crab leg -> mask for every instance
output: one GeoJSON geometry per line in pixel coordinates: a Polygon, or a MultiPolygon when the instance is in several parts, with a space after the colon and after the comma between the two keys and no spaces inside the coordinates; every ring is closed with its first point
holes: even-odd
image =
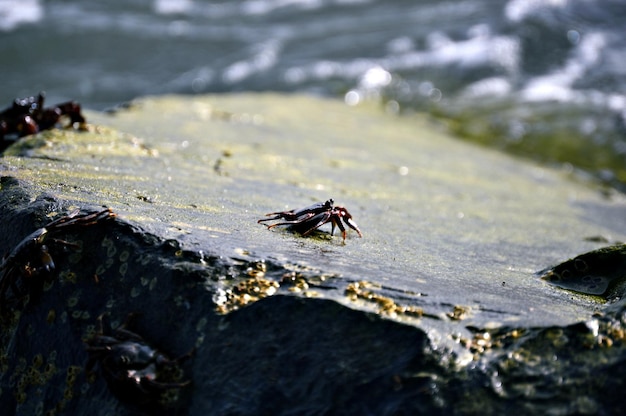
{"type": "Polygon", "coordinates": [[[305,231],[301,233],[303,237],[304,236],[308,235],[308,234],[317,229],[331,220],[332,216],[333,215],[329,212],[324,212],[319,214],[310,220],[310,222],[314,222],[314,221],[317,217],[321,217],[321,219],[316,223],[305,231]]]}
{"type": "Polygon", "coordinates": [[[90,214],[86,214],[81,216],[76,216],[79,211],[77,210],[72,211],[68,216],[60,218],[52,222],[45,227],[58,229],[64,227],[79,225],[82,226],[86,226],[93,225],[97,223],[102,220],[110,218],[113,218],[117,215],[109,208],[102,211],[90,214]]]}
{"type": "Polygon", "coordinates": [[[362,238],[362,234],[359,228],[355,222],[350,218],[344,217],[343,219],[346,224],[347,225],[355,231],[356,231],[360,238],[362,238]]]}
{"type": "Polygon", "coordinates": [[[258,223],[265,221],[281,219],[292,221],[305,221],[310,218],[320,213],[320,211],[324,211],[328,210],[332,208],[333,201],[334,200],[330,199],[323,203],[317,203],[307,207],[288,211],[276,212],[266,214],[266,216],[274,215],[274,217],[265,219],[258,220],[258,223]],[[300,218],[304,216],[306,218],[300,218]]]}
{"type": "Polygon", "coordinates": [[[346,233],[346,231],[340,220],[338,219],[333,218],[332,221],[332,223],[331,236],[334,231],[335,224],[339,228],[342,233],[343,241],[345,245],[346,233]]]}
{"type": "MultiPolygon", "coordinates": [[[[306,213],[301,217],[297,217],[293,220],[270,226],[267,228],[271,228],[277,225],[296,224],[305,221],[309,219],[315,215],[314,213],[306,213]]],[[[281,219],[288,219],[286,213],[271,213],[267,216],[277,214],[271,218],[261,219],[256,222],[261,224],[261,222],[281,219]]],[[[290,213],[289,215],[291,219],[292,218],[290,213]]]]}

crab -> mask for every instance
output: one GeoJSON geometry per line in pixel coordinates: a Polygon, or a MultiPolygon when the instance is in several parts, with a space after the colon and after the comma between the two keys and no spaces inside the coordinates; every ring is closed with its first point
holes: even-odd
{"type": "Polygon", "coordinates": [[[11,107],[7,108],[0,113],[0,140],[3,140],[7,135],[11,135],[21,137],[50,129],[57,125],[62,117],[69,117],[69,126],[74,126],[77,122],[79,125],[79,129],[86,129],[85,125],[86,121],[81,112],[81,108],[79,104],[73,101],[58,104],[50,108],[44,108],[44,93],[39,93],[37,97],[29,97],[21,99],[15,99],[11,107]]]}
{"type": "Polygon", "coordinates": [[[116,216],[109,208],[99,212],[81,215],[78,209],[65,216],[59,218],[36,230],[25,238],[5,257],[0,265],[0,312],[5,311],[8,305],[19,301],[28,295],[42,291],[44,282],[50,278],[56,266],[50,252],[49,246],[76,246],[76,244],[54,238],[59,232],[75,228],[93,225],[116,216]]]}
{"type": "Polygon", "coordinates": [[[103,314],[98,317],[98,332],[85,342],[89,357],[86,367],[87,373],[93,373],[93,367],[98,364],[102,374],[112,392],[122,399],[136,404],[147,405],[159,405],[163,394],[174,389],[179,389],[190,385],[190,380],[179,381],[181,371],[180,364],[193,355],[193,349],[188,353],[175,359],[170,359],[163,353],[152,347],[139,335],[127,329],[130,322],[137,314],[131,312],[123,324],[118,327],[109,335],[104,334],[102,322],[103,314]]]}
{"type": "Polygon", "coordinates": [[[323,225],[329,222],[332,224],[331,233],[331,237],[334,233],[335,225],[341,230],[344,244],[346,237],[346,230],[342,222],[357,233],[362,238],[362,233],[357,225],[353,220],[351,215],[346,208],[338,206],[333,206],[334,202],[332,198],[322,203],[316,203],[304,208],[266,214],[269,218],[260,219],[256,222],[261,223],[266,221],[281,220],[285,220],[271,225],[264,224],[270,229],[277,226],[284,225],[289,225],[303,236],[306,236],[323,225]]]}

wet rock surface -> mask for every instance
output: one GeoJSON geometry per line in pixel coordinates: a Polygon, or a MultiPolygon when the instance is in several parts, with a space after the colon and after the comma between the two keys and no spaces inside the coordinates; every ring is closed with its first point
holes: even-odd
{"type": "Polygon", "coordinates": [[[0,406],[11,414],[78,412],[100,414],[166,413],[179,414],[413,414],[417,411],[466,414],[502,412],[514,405],[529,412],[612,413],[620,406],[626,317],[622,300],[623,248],[611,249],[612,263],[593,267],[612,282],[610,296],[601,297],[555,287],[538,277],[537,271],[602,247],[604,239],[626,241],[626,200],[618,193],[602,192],[565,175],[453,141],[423,119],[391,117],[369,108],[350,108],[336,102],[296,96],[246,95],[144,99],[111,115],[85,112],[90,131],[54,130],[25,138],[8,148],[0,162],[0,252],[8,253],[31,232],[76,208],[93,213],[109,207],[119,216],[108,223],[68,230],[54,237],[72,244],[49,244],[56,268],[40,294],[3,313],[0,406]],[[97,333],[99,315],[114,329],[135,313],[132,328],[149,346],[171,358],[194,352],[168,380],[190,380],[190,386],[157,390],[150,405],[114,394],[99,371],[88,372],[85,343],[97,333]],[[267,213],[298,208],[330,198],[348,209],[364,234],[362,239],[348,229],[348,240],[329,236],[329,224],[306,238],[282,228],[268,230],[256,222],[267,213]]]}

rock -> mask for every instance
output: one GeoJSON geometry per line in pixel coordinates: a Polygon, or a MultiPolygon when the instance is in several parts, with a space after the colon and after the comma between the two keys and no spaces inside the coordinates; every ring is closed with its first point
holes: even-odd
{"type": "Polygon", "coordinates": [[[453,140],[421,117],[391,117],[371,108],[351,108],[334,101],[299,96],[251,95],[148,98],[110,115],[85,112],[91,131],[55,130],[24,138],[7,149],[0,163],[1,252],[10,252],[25,236],[76,207],[90,213],[109,207],[118,215],[115,221],[59,232],[66,244],[48,243],[57,268],[38,298],[28,299],[3,319],[0,406],[11,414],[62,412],[105,414],[157,413],[202,414],[370,413],[389,414],[425,412],[496,413],[515,405],[533,412],[608,413],[618,408],[624,352],[622,292],[619,286],[604,299],[558,288],[537,277],[537,271],[602,245],[594,236],[626,240],[625,197],[615,192],[604,192],[562,173],[453,140]],[[99,315],[114,329],[132,313],[137,314],[132,330],[151,347],[172,358],[194,351],[174,379],[192,381],[189,386],[159,391],[150,406],[114,395],[100,373],[87,373],[85,342],[97,333],[99,315]],[[363,233],[362,240],[349,228],[347,241],[329,235],[329,224],[306,239],[280,226],[269,230],[256,222],[267,213],[302,207],[331,198],[350,211],[363,233]],[[593,370],[617,375],[606,381],[587,379],[593,370]]]}
{"type": "Polygon", "coordinates": [[[577,256],[552,268],[539,272],[544,280],[558,287],[590,295],[599,295],[606,299],[614,297],[621,298],[624,293],[624,283],[626,283],[626,244],[619,244],[613,246],[605,247],[577,256]]]}

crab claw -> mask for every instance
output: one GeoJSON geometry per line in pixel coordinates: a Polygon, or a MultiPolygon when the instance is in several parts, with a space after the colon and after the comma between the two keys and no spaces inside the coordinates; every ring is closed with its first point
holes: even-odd
{"type": "Polygon", "coordinates": [[[355,231],[356,231],[360,238],[362,238],[362,234],[357,224],[350,218],[344,218],[344,222],[351,228],[355,231]]]}

